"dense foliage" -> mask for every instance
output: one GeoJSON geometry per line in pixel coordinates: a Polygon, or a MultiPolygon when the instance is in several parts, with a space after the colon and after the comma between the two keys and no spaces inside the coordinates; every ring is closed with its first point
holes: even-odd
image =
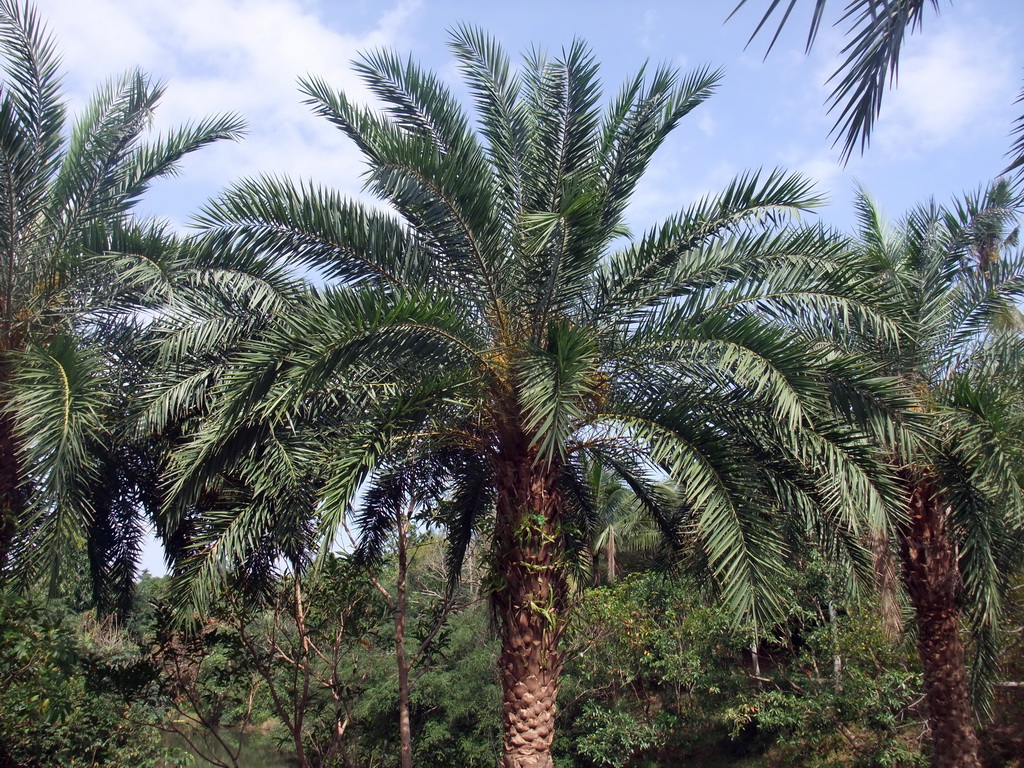
{"type": "MultiPolygon", "coordinates": [[[[735,765],[747,767],[926,766],[921,676],[911,644],[887,638],[872,602],[843,599],[834,569],[811,552],[785,588],[791,619],[771,633],[756,636],[708,599],[706,588],[688,577],[637,572],[582,594],[566,644],[567,661],[561,715],[566,729],[557,751],[558,764],[578,768],[692,765],[701,768],[735,765]]],[[[139,588],[134,622],[122,629],[63,604],[11,600],[3,609],[5,631],[0,657],[0,721],[11,755],[23,766],[157,766],[187,760],[188,744],[229,766],[285,766],[294,752],[291,736],[273,699],[297,692],[288,659],[298,646],[290,580],[281,581],[278,601],[239,612],[224,600],[203,624],[187,631],[167,631],[167,580],[146,578],[139,588]],[[275,631],[280,653],[264,647],[275,631]],[[160,739],[167,728],[188,738],[160,739]]],[[[376,589],[339,559],[317,586],[307,585],[312,640],[319,644],[341,637],[342,661],[330,682],[331,657],[317,659],[315,675],[331,683],[316,685],[307,704],[306,750],[312,756],[325,754],[334,743],[332,726],[340,693],[344,727],[335,766],[397,766],[397,701],[391,620],[376,589]]],[[[483,768],[494,764],[500,740],[498,683],[493,665],[499,648],[489,637],[487,607],[473,583],[465,584],[419,672],[412,699],[416,765],[454,764],[483,768]]],[[[997,701],[998,719],[983,733],[990,766],[1004,765],[1024,739],[1024,703],[1013,688],[997,701]]],[[[411,574],[411,624],[425,631],[436,620],[439,546],[432,542],[419,548],[411,574]]],[[[1017,648],[1004,658],[1004,669],[1024,668],[1024,657],[1017,648]]],[[[386,569],[378,574],[383,587],[395,576],[386,569]]]]}
{"type": "MultiPolygon", "coordinates": [[[[211,118],[148,141],[144,132],[161,89],[135,71],[102,87],[77,122],[67,124],[55,46],[31,6],[0,0],[0,47],[6,67],[0,102],[0,515],[0,767],[288,764],[308,768],[451,764],[510,768],[699,766],[1008,767],[1024,747],[1020,580],[1024,534],[1024,260],[1014,228],[1024,207],[1021,181],[1000,181],[947,207],[925,205],[892,228],[864,195],[855,238],[798,220],[820,200],[806,179],[780,171],[748,173],[635,238],[625,224],[630,197],[670,131],[714,92],[719,74],[643,68],[605,104],[595,59],[579,40],[552,59],[532,54],[516,69],[496,41],[469,26],[453,30],[451,44],[477,110],[472,116],[438,77],[386,50],[367,54],[354,65],[381,105],[364,109],[314,77],[301,84],[311,106],[359,146],[382,209],[344,200],[327,188],[266,177],[240,182],[201,210],[198,235],[181,239],[131,214],[151,180],[172,173],[184,154],[241,132],[237,117],[211,118]],[[139,541],[149,522],[164,543],[172,576],[137,578],[139,541]]],[[[888,21],[858,2],[849,11],[864,25],[835,98],[864,97],[845,118],[846,152],[870,130],[883,82],[857,92],[859,79],[895,65],[900,41],[926,4],[907,0],[888,21]]]]}
{"type": "Polygon", "coordinates": [[[6,760],[22,766],[108,766],[125,765],[157,768],[173,757],[161,748],[159,733],[153,726],[165,711],[166,702],[157,695],[157,674],[143,647],[112,623],[95,621],[92,612],[76,613],[60,602],[44,604],[37,596],[22,599],[6,597],[0,606],[0,734],[5,735],[6,760]]]}

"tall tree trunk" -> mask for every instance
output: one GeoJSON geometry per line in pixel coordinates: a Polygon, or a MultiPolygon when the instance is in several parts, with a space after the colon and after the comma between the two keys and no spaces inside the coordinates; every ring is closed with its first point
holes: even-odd
{"type": "Polygon", "coordinates": [[[562,523],[563,501],[557,487],[559,466],[535,466],[533,453],[524,447],[525,440],[516,440],[512,446],[505,445],[494,461],[498,494],[494,560],[497,576],[502,586],[492,596],[502,635],[501,668],[503,745],[502,768],[549,768],[554,765],[551,750],[555,729],[556,702],[563,659],[557,645],[564,630],[567,591],[562,523]]]}
{"type": "Polygon", "coordinates": [[[407,611],[408,533],[410,515],[399,515],[398,524],[398,565],[394,619],[396,648],[396,658],[398,674],[400,753],[401,768],[412,768],[412,744],[410,710],[409,664],[407,660],[405,644],[405,622],[407,611]]]}
{"type": "Polygon", "coordinates": [[[300,657],[301,665],[296,668],[293,705],[292,734],[297,763],[302,768],[309,765],[303,740],[304,718],[309,700],[309,696],[312,674],[310,657],[312,649],[306,618],[304,599],[301,587],[300,568],[293,561],[293,592],[295,604],[295,618],[300,644],[300,657]],[[301,688],[298,684],[300,676],[301,677],[301,688]]]}
{"type": "Polygon", "coordinates": [[[876,530],[869,532],[868,538],[872,556],[872,561],[881,612],[883,631],[890,640],[894,639],[903,631],[903,618],[899,598],[897,569],[889,538],[885,533],[876,530]]]}
{"type": "Polygon", "coordinates": [[[901,542],[904,580],[917,617],[918,627],[918,648],[923,670],[929,724],[933,742],[933,765],[937,768],[980,768],[978,739],[975,731],[969,697],[957,602],[959,578],[956,552],[948,533],[946,508],[926,481],[919,481],[912,490],[908,525],[901,542]]]}
{"type": "MultiPolygon", "coordinates": [[[[749,648],[751,657],[752,672],[755,678],[761,678],[761,672],[759,652],[759,644],[756,638],[751,639],[749,648]]],[[[761,689],[761,681],[757,680],[757,687],[761,689]]]]}
{"type": "Polygon", "coordinates": [[[833,650],[833,688],[836,693],[842,692],[842,657],[839,651],[838,622],[838,617],[836,605],[834,599],[830,596],[828,604],[828,609],[830,628],[830,633],[833,650]]]}
{"type": "Polygon", "coordinates": [[[617,577],[617,557],[616,546],[615,529],[611,528],[609,531],[608,541],[606,550],[607,568],[607,576],[609,584],[614,584],[617,577]]]}

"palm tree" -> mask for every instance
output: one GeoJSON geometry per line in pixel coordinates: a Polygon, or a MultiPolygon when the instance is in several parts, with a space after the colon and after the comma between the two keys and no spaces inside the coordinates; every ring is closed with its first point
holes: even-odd
{"type": "MultiPolygon", "coordinates": [[[[625,209],[652,156],[679,121],[713,92],[719,76],[703,68],[684,77],[668,67],[641,70],[603,110],[595,60],[579,41],[552,60],[535,51],[516,74],[500,46],[477,30],[458,28],[451,42],[476,104],[479,132],[439,78],[385,50],[366,55],[355,67],[384,105],[382,112],[358,106],[316,78],[302,82],[310,105],[358,144],[368,164],[367,185],[391,210],[363,206],[314,185],[267,177],[241,182],[202,210],[203,248],[220,258],[284,263],[316,273],[319,281],[223,360],[208,415],[175,458],[171,492],[181,506],[201,505],[211,487],[240,488],[228,478],[245,476],[246,503],[218,512],[216,534],[194,542],[183,565],[184,589],[201,599],[215,580],[245,560],[248,545],[280,529],[276,490],[304,473],[316,476],[315,517],[323,552],[329,552],[355,493],[411,454],[420,464],[419,478],[446,499],[452,571],[457,574],[470,540],[480,531],[490,536],[490,596],[502,638],[504,766],[550,766],[570,568],[594,527],[595,506],[584,473],[584,459],[621,477],[671,540],[696,539],[731,608],[763,625],[779,611],[771,592],[783,549],[772,516],[783,509],[850,542],[864,517],[883,522],[898,489],[872,474],[880,465],[879,452],[831,412],[829,383],[842,380],[844,397],[877,414],[904,400],[870,365],[834,350],[820,330],[849,322],[887,336],[894,331],[841,257],[841,242],[820,228],[791,224],[792,215],[817,204],[807,181],[781,172],[747,174],[634,240],[625,226],[625,209]],[[681,489],[671,504],[659,488],[666,475],[681,489]]],[[[364,536],[380,535],[389,522],[361,519],[364,536]]]]}
{"type": "MultiPolygon", "coordinates": [[[[119,282],[111,251],[126,250],[141,262],[161,239],[161,226],[141,224],[131,217],[132,209],[154,179],[175,174],[180,158],[216,140],[239,137],[243,126],[236,116],[217,117],[184,126],[148,142],[144,135],[164,88],[136,70],[101,86],[76,122],[68,124],[61,87],[60,63],[53,40],[30,4],[0,0],[0,42],[6,74],[0,101],[0,415],[0,572],[10,571],[12,547],[18,546],[18,565],[33,573],[44,562],[50,565],[52,584],[59,580],[61,556],[77,550],[88,533],[125,514],[123,507],[144,502],[129,488],[113,489],[143,470],[143,460],[118,444],[115,413],[131,377],[119,366],[131,345],[125,343],[145,289],[129,289],[119,282]]],[[[130,543],[123,553],[131,561],[135,548],[130,543]]]]}
{"type": "Polygon", "coordinates": [[[916,617],[918,645],[924,676],[935,765],[941,768],[973,768],[980,765],[970,701],[960,607],[965,606],[974,639],[973,683],[976,702],[983,707],[998,655],[1001,608],[1011,575],[1019,568],[1019,536],[1024,518],[1024,462],[1022,392],[1022,317],[1016,303],[1024,292],[1024,256],[1000,235],[1020,209],[1003,180],[981,195],[970,197],[948,212],[933,205],[915,211],[897,229],[889,229],[875,205],[862,193],[858,200],[861,256],[879,288],[900,295],[901,326],[906,332],[899,345],[877,349],[888,374],[902,378],[918,395],[915,416],[925,418],[929,439],[894,448],[892,463],[908,488],[908,506],[893,530],[905,585],[916,617]]]}
{"type": "MultiPolygon", "coordinates": [[[[583,461],[581,466],[592,499],[591,503],[596,514],[593,520],[594,526],[590,533],[588,549],[592,559],[592,582],[598,584],[600,579],[599,563],[603,555],[605,570],[605,581],[610,585],[617,580],[619,573],[619,557],[621,552],[654,552],[664,540],[639,497],[623,484],[615,474],[599,464],[593,464],[583,461]]],[[[671,506],[670,489],[664,488],[665,501],[671,506]]]]}

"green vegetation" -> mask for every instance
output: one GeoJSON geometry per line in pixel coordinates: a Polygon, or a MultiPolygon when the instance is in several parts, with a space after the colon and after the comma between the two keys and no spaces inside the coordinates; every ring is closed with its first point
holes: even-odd
{"type": "MultiPolygon", "coordinates": [[[[929,204],[890,228],[866,195],[858,199],[859,230],[851,237],[798,220],[821,201],[806,179],[780,171],[748,173],[636,237],[624,218],[631,196],[671,130],[714,93],[718,73],[646,67],[605,100],[593,55],[578,41],[551,60],[535,53],[515,68],[494,38],[464,26],[449,41],[475,105],[470,114],[438,77],[387,50],[367,54],[354,65],[381,107],[361,107],[313,76],[301,85],[310,106],[356,144],[367,164],[367,186],[387,207],[366,207],[319,186],[266,177],[241,181],[201,209],[198,234],[182,239],[131,215],[150,180],[173,172],[181,156],[242,130],[233,116],[203,121],[146,144],[142,132],[161,90],[135,72],[101,90],[75,127],[65,128],[56,49],[31,7],[0,0],[0,45],[7,67],[0,107],[0,532],[0,767],[212,765],[239,768],[268,760],[312,768],[451,764],[511,768],[660,766],[1011,766],[1024,738],[1019,597],[1024,510],[1024,260],[1014,229],[1024,208],[1021,179],[999,181],[946,207],[929,204]],[[150,522],[166,547],[172,575],[135,578],[140,536],[150,522]]],[[[889,67],[924,2],[903,3],[897,32],[871,21],[855,60],[876,37],[890,45],[881,64],[855,63],[851,77],[889,67]]],[[[871,128],[873,101],[847,118],[847,150],[871,128]]]]}
{"type": "MultiPolygon", "coordinates": [[[[721,766],[927,766],[921,674],[912,642],[887,639],[872,601],[838,600],[831,618],[828,604],[839,589],[835,569],[810,550],[783,587],[790,619],[756,641],[758,663],[751,656],[751,627],[738,626],[692,577],[636,572],[583,594],[563,643],[566,661],[559,707],[564,729],[555,747],[556,764],[569,767],[693,765],[702,768],[721,766]]],[[[168,579],[146,579],[139,588],[135,622],[124,632],[59,603],[13,602],[7,606],[0,672],[0,720],[10,753],[22,765],[161,765],[186,762],[186,740],[162,738],[160,729],[177,730],[202,752],[230,766],[294,765],[293,741],[286,720],[296,712],[298,686],[288,659],[299,648],[291,585],[283,580],[277,601],[240,614],[225,600],[201,626],[171,633],[166,622],[168,579]],[[36,673],[23,673],[29,656],[36,673]],[[290,703],[281,711],[274,695],[290,703]],[[211,731],[191,719],[204,717],[211,731]],[[182,749],[168,754],[167,743],[182,749]]],[[[308,584],[311,641],[324,651],[342,632],[340,665],[329,654],[313,662],[314,685],[305,706],[304,749],[312,766],[334,748],[338,766],[398,766],[398,702],[392,623],[381,596],[342,561],[333,561],[318,584],[308,584]],[[344,732],[338,741],[332,724],[340,711],[344,732]]],[[[420,668],[410,706],[416,766],[438,761],[475,767],[494,766],[500,741],[500,689],[495,667],[500,645],[488,632],[488,610],[480,582],[465,581],[420,668]]],[[[435,622],[443,542],[432,538],[417,545],[410,576],[410,635],[422,634],[435,622]]],[[[1007,765],[1020,744],[1022,707],[1010,691],[996,701],[1001,721],[981,730],[988,765],[1007,765]]],[[[1008,668],[1024,666],[1019,649],[1004,658],[1008,668]]],[[[392,568],[378,574],[382,586],[393,587],[392,568]]],[[[1020,623],[1017,607],[1008,619],[1020,623]]]]}
{"type": "Polygon", "coordinates": [[[182,157],[214,142],[241,136],[242,121],[232,116],[202,120],[148,141],[145,133],[163,89],[140,71],[131,71],[101,86],[76,121],[68,121],[56,46],[30,5],[0,1],[0,43],[6,76],[0,105],[3,169],[0,223],[0,570],[16,570],[27,580],[45,571],[54,589],[83,545],[88,547],[98,590],[118,583],[123,594],[131,583],[141,535],[136,508],[156,505],[155,470],[146,446],[123,420],[134,405],[125,398],[139,383],[136,319],[156,286],[122,279],[129,264],[144,261],[161,240],[161,226],[134,219],[131,211],[153,180],[176,173],[182,157]]]}

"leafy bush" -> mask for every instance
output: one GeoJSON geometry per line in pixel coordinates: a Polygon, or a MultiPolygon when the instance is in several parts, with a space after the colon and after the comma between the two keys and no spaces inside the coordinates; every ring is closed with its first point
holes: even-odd
{"type": "Polygon", "coordinates": [[[159,732],[145,724],[154,722],[162,709],[154,689],[155,672],[140,648],[112,624],[93,621],[87,613],[77,618],[58,603],[45,604],[35,599],[6,596],[0,599],[0,728],[10,757],[25,768],[100,766],[164,767],[176,757],[160,747],[159,732]]]}

